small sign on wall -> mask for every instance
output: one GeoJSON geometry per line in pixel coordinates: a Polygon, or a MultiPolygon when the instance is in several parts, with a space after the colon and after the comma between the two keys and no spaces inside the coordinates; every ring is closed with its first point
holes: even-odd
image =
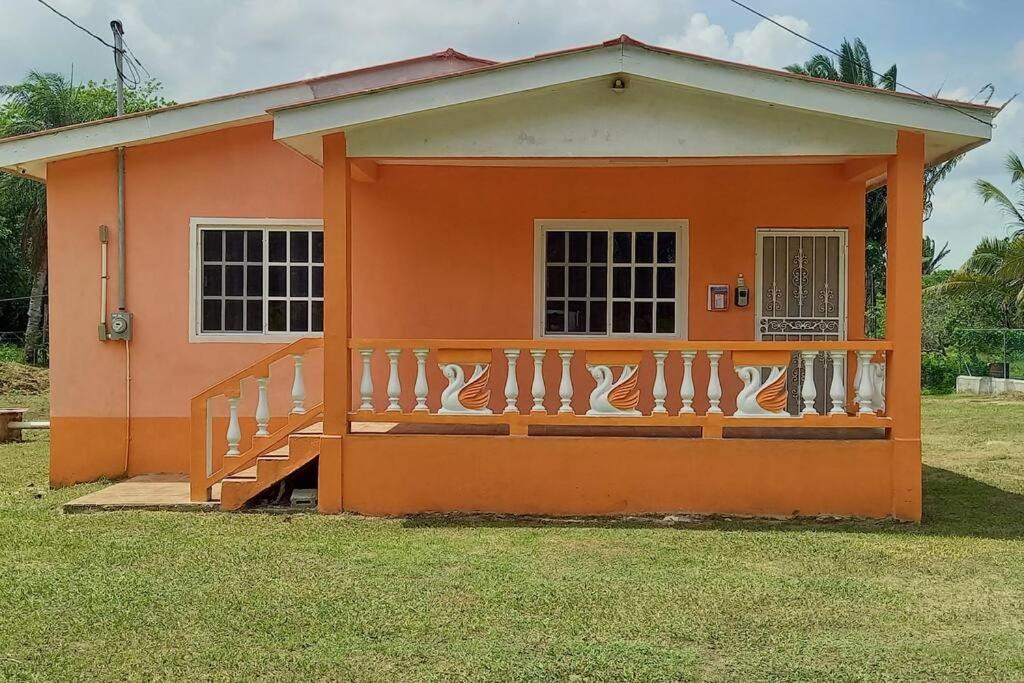
{"type": "Polygon", "coordinates": [[[707,309],[710,311],[726,311],[729,307],[729,302],[730,286],[723,284],[708,285],[707,309]]]}

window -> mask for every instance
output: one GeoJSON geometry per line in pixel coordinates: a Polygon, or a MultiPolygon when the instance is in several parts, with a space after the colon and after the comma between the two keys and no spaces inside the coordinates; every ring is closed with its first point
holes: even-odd
{"type": "Polygon", "coordinates": [[[541,225],[542,293],[541,328],[544,335],[621,336],[653,335],[680,336],[685,328],[680,311],[685,295],[682,274],[686,271],[680,255],[685,253],[685,228],[678,224],[642,225],[623,223],[621,227],[598,227],[592,221],[584,225],[541,225]]]}
{"type": "Polygon", "coordinates": [[[196,305],[196,331],[199,335],[284,334],[319,333],[323,331],[323,233],[320,227],[284,225],[262,225],[247,221],[242,224],[196,226],[196,263],[198,274],[196,305]]]}

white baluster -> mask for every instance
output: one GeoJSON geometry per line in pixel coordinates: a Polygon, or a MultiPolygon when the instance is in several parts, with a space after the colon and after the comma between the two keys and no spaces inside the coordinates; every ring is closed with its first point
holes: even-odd
{"type": "Polygon", "coordinates": [[[830,356],[832,360],[832,374],[830,390],[830,396],[832,407],[828,414],[832,415],[846,415],[845,402],[846,404],[845,369],[846,351],[831,351],[830,356]]]}
{"type": "Polygon", "coordinates": [[[653,354],[656,365],[656,375],[653,390],[653,394],[655,405],[652,412],[656,414],[664,414],[668,412],[664,405],[667,395],[667,387],[664,374],[664,369],[665,361],[668,355],[668,351],[654,351],[653,354]]]}
{"type": "Polygon", "coordinates": [[[362,360],[362,373],[360,385],[360,394],[361,402],[358,411],[374,413],[373,397],[373,384],[371,364],[374,349],[370,348],[362,348],[358,350],[362,360]]]}
{"type": "Polygon", "coordinates": [[[561,360],[561,378],[559,388],[560,406],[557,413],[566,414],[571,414],[573,411],[571,406],[571,402],[573,394],[573,388],[570,375],[571,369],[570,363],[574,353],[572,350],[559,350],[558,354],[561,360]]]}
{"type": "Polygon", "coordinates": [[[417,365],[417,373],[414,390],[416,401],[416,405],[413,410],[415,412],[428,412],[428,407],[426,402],[429,389],[426,377],[426,361],[428,353],[428,349],[414,349],[413,353],[416,359],[417,365]]]}
{"type": "Polygon", "coordinates": [[[857,400],[859,404],[859,413],[864,414],[871,414],[875,411],[872,406],[872,400],[874,393],[873,381],[872,373],[870,369],[870,361],[874,354],[874,351],[855,351],[858,358],[857,400]]]}
{"type": "Polygon", "coordinates": [[[692,405],[695,394],[695,389],[693,381],[692,368],[693,362],[696,356],[696,351],[682,351],[681,354],[684,365],[684,371],[683,378],[680,390],[680,395],[682,402],[682,406],[679,412],[681,414],[691,414],[695,413],[692,405]]]}
{"type": "Polygon", "coordinates": [[[257,427],[256,436],[269,436],[268,428],[270,417],[268,394],[268,389],[269,377],[259,377],[256,379],[258,390],[258,401],[255,414],[256,423],[257,427]]]}
{"type": "Polygon", "coordinates": [[[228,398],[229,408],[229,423],[226,435],[228,449],[226,455],[231,456],[236,456],[240,454],[239,445],[241,438],[241,431],[239,421],[238,412],[239,396],[232,396],[228,398]]]}
{"type": "Polygon", "coordinates": [[[398,370],[398,363],[401,349],[386,349],[385,353],[388,357],[389,361],[389,377],[387,385],[387,391],[389,404],[385,412],[401,412],[401,408],[399,402],[401,391],[401,387],[398,370]]]}
{"type": "Polygon", "coordinates": [[[505,387],[504,391],[507,404],[503,412],[519,414],[517,403],[519,391],[516,373],[517,361],[520,354],[520,349],[505,349],[504,353],[507,359],[508,366],[505,387]]]}
{"type": "Polygon", "coordinates": [[[813,415],[817,414],[814,404],[816,399],[816,389],[814,373],[815,360],[817,356],[817,351],[804,351],[800,354],[803,361],[804,374],[801,394],[804,406],[800,414],[813,415]]]}
{"type": "Polygon", "coordinates": [[[707,355],[710,363],[710,375],[708,389],[708,393],[709,405],[708,414],[721,414],[720,402],[722,395],[722,388],[719,376],[719,362],[723,354],[723,351],[707,351],[707,355]]]}
{"type": "Polygon", "coordinates": [[[303,374],[303,356],[300,354],[293,354],[294,368],[294,377],[292,391],[291,395],[293,403],[292,413],[301,414],[305,414],[305,390],[303,374]]]}
{"type": "Polygon", "coordinates": [[[544,349],[535,349],[530,351],[534,364],[534,373],[532,385],[532,389],[533,405],[530,412],[539,413],[547,412],[544,406],[545,388],[543,376],[543,363],[546,353],[544,349]]]}

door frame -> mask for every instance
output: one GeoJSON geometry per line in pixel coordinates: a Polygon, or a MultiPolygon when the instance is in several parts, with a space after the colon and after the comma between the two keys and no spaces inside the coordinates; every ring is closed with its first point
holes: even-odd
{"type": "Polygon", "coordinates": [[[763,257],[762,259],[763,236],[787,237],[824,236],[838,236],[841,244],[841,255],[839,267],[839,294],[841,301],[841,310],[839,318],[840,327],[838,335],[841,341],[846,341],[848,332],[848,319],[849,229],[844,227],[815,228],[756,228],[755,233],[755,277],[754,282],[755,296],[754,301],[755,309],[753,319],[755,341],[762,341],[759,321],[761,315],[763,300],[763,294],[761,284],[763,257]]]}

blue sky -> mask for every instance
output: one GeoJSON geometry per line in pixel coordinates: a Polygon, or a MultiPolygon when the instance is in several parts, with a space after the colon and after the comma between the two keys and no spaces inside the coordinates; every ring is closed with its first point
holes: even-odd
{"type": "MultiPolygon", "coordinates": [[[[110,18],[124,19],[128,43],[154,76],[164,82],[166,96],[183,101],[436,51],[450,46],[475,55],[503,60],[598,41],[625,33],[647,42],[775,68],[804,59],[818,50],[725,0],[353,0],[178,0],[172,3],[159,0],[48,0],[55,6],[107,39],[110,18]]],[[[870,49],[876,71],[897,63],[901,81],[926,94],[940,89],[946,97],[969,98],[989,81],[997,85],[996,103],[1024,89],[1024,0],[860,0],[856,2],[811,0],[743,0],[747,4],[826,45],[836,47],[844,37],[861,37],[870,49]]],[[[1024,101],[1011,104],[998,119],[992,143],[970,153],[953,175],[939,187],[927,233],[953,249],[946,265],[958,266],[981,236],[1005,233],[1003,217],[975,197],[972,183],[980,176],[1007,188],[1002,162],[1010,148],[1024,153],[1024,101]]],[[[16,82],[30,69],[68,71],[73,64],[78,79],[111,77],[109,51],[32,0],[0,0],[0,83],[16,82]]]]}

